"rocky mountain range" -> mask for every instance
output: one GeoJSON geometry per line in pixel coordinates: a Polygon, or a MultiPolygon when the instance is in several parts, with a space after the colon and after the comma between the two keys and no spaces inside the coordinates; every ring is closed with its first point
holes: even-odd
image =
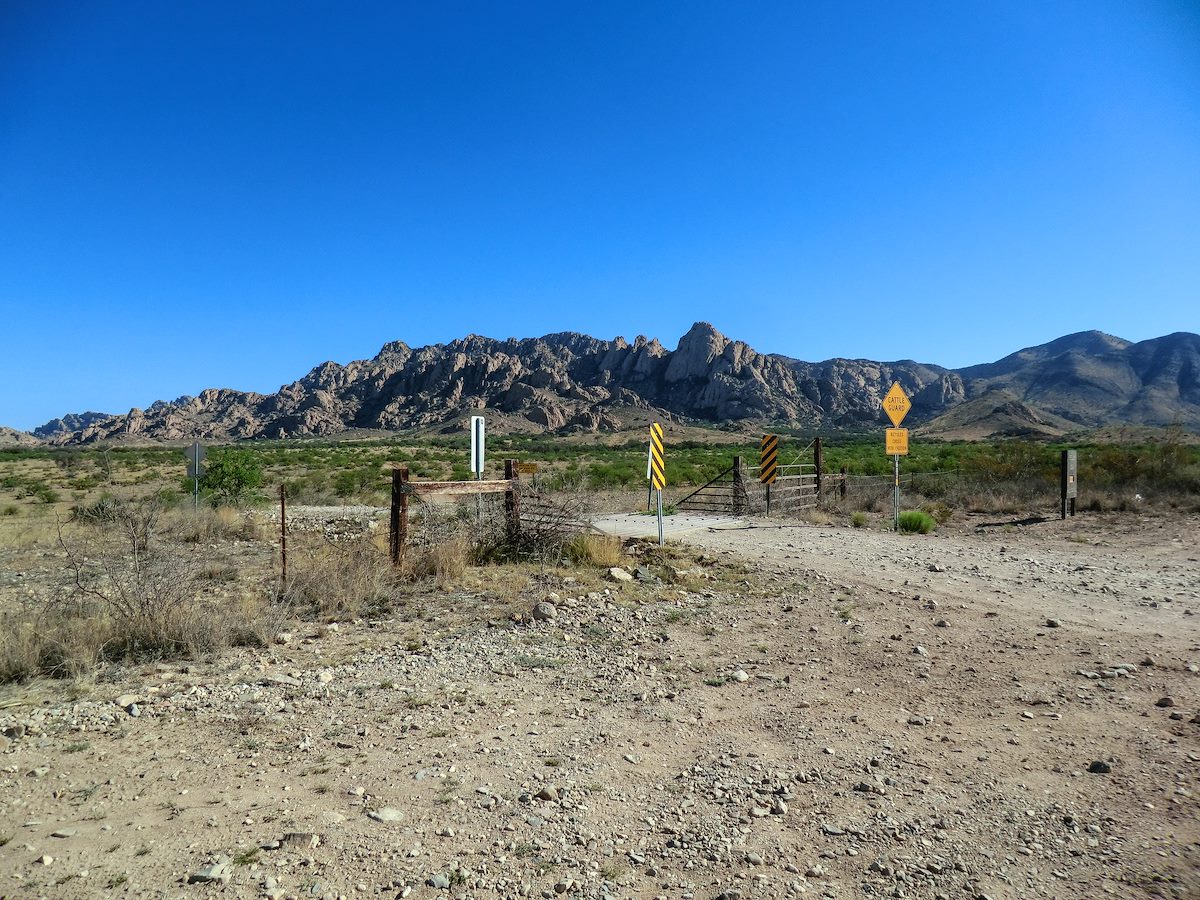
{"type": "Polygon", "coordinates": [[[113,440],[185,441],[329,436],[362,429],[377,431],[459,429],[465,416],[485,409],[509,431],[612,432],[654,418],[675,422],[752,428],[761,425],[858,429],[881,425],[880,399],[894,380],[911,395],[914,409],[905,424],[948,436],[1050,436],[1107,424],[1180,425],[1200,432],[1200,335],[1181,332],[1137,343],[1090,330],[1016,352],[998,361],[955,370],[909,360],[886,362],[839,358],[813,363],[760,352],[698,322],[669,351],[655,338],[601,340],[572,332],[535,338],[498,340],[472,335],[449,343],[412,348],[401,342],[387,343],[374,358],[344,364],[326,362],[271,395],[218,388],[114,416],[94,412],[66,415],[35,430],[36,438],[51,444],[81,444],[113,440]]]}

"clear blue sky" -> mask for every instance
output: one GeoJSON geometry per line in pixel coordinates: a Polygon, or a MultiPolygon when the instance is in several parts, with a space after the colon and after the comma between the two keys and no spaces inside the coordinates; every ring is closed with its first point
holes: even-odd
{"type": "Polygon", "coordinates": [[[0,423],[26,429],[67,411],[123,411],[211,386],[271,391],[323,361],[371,357],[385,341],[444,342],[471,332],[502,338],[574,329],[601,337],[656,335],[669,347],[698,318],[761,350],[812,360],[838,356],[912,358],[954,366],[986,361],[1069,332],[1097,328],[1135,340],[1200,327],[1200,7],[1192,0],[897,3],[522,2],[518,3],[66,2],[3,0],[0,24],[0,423]]]}

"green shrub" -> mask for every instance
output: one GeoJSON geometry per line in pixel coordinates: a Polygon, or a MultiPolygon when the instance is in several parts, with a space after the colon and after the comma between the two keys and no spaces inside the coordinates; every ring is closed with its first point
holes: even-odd
{"type": "Polygon", "coordinates": [[[936,521],[932,516],[920,510],[909,510],[901,512],[899,519],[899,531],[906,533],[913,533],[928,534],[936,528],[936,521]]]}
{"type": "Polygon", "coordinates": [[[860,528],[865,527],[868,523],[868,517],[863,511],[855,511],[851,517],[851,525],[855,528],[860,528]]]}
{"type": "Polygon", "coordinates": [[[210,452],[206,471],[201,481],[202,488],[218,496],[236,503],[250,496],[262,483],[263,475],[261,462],[252,451],[243,449],[223,448],[210,452]]]}

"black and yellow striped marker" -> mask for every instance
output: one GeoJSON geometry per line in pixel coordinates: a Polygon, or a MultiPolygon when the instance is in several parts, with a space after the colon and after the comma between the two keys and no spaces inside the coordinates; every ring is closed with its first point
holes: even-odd
{"type": "Polygon", "coordinates": [[[778,435],[764,435],[761,442],[760,463],[760,482],[769,485],[775,483],[777,476],[778,435]]]}
{"type": "Polygon", "coordinates": [[[655,421],[650,427],[650,457],[651,485],[653,489],[660,490],[664,488],[666,484],[664,459],[663,432],[662,426],[655,421]]]}

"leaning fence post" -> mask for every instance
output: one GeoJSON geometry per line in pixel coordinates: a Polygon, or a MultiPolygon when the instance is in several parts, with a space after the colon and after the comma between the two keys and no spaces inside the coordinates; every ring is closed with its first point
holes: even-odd
{"type": "Polygon", "coordinates": [[[505,477],[509,482],[509,487],[505,494],[505,510],[508,535],[510,539],[516,539],[520,532],[520,516],[518,472],[516,461],[510,459],[505,461],[505,477]]]}
{"type": "Polygon", "coordinates": [[[847,468],[844,464],[840,469],[840,473],[841,477],[840,482],[840,496],[842,500],[846,499],[847,493],[847,468]]]}

